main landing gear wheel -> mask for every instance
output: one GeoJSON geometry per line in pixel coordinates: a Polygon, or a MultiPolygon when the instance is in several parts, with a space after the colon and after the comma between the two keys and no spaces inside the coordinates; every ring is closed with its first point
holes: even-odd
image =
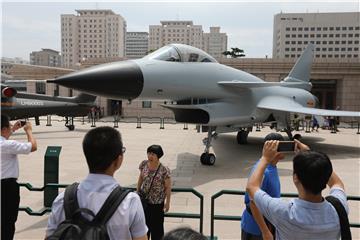
{"type": "Polygon", "coordinates": [[[203,165],[207,165],[211,166],[215,164],[216,158],[216,156],[214,154],[210,153],[203,153],[200,158],[200,160],[203,165]]]}
{"type": "Polygon", "coordinates": [[[247,144],[247,139],[249,132],[250,131],[241,130],[239,132],[238,130],[237,136],[237,140],[238,144],[247,144]]]}

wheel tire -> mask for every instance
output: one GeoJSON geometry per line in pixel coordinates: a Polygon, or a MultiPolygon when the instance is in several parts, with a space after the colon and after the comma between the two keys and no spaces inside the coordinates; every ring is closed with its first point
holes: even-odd
{"type": "Polygon", "coordinates": [[[238,144],[247,144],[247,139],[248,133],[249,132],[245,131],[242,130],[238,132],[237,135],[237,140],[238,144]]]}
{"type": "Polygon", "coordinates": [[[208,155],[207,153],[203,153],[200,158],[200,162],[204,165],[207,165],[207,161],[208,155]]]}
{"type": "Polygon", "coordinates": [[[208,158],[207,161],[208,159],[207,165],[211,166],[215,164],[216,158],[217,157],[213,154],[208,154],[208,158]]]}
{"type": "Polygon", "coordinates": [[[75,128],[75,126],[73,125],[69,125],[68,127],[69,131],[73,131],[75,128]]]}

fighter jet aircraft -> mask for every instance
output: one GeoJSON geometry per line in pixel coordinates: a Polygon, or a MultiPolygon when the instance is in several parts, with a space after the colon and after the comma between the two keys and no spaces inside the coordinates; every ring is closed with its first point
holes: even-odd
{"type": "Polygon", "coordinates": [[[192,123],[208,126],[208,138],[204,141],[205,149],[200,159],[203,164],[213,165],[216,159],[214,154],[209,152],[212,137],[218,133],[238,131],[237,137],[238,143],[246,143],[248,134],[253,125],[258,123],[277,122],[277,128],[286,130],[287,134],[292,137],[291,130],[290,113],[296,113],[327,116],[351,116],[360,117],[360,112],[339,111],[316,109],[317,98],[309,92],[312,86],[309,81],[314,49],[314,45],[309,45],[294,66],[287,77],[280,82],[266,82],[256,76],[218,63],[215,59],[200,49],[181,44],[170,44],[138,60],[123,61],[100,65],[69,74],[50,81],[60,85],[113,99],[126,99],[131,100],[136,98],[149,100],[153,99],[169,101],[162,106],[173,111],[176,121],[186,123],[192,123]]]}
{"type": "Polygon", "coordinates": [[[18,119],[34,117],[38,126],[39,122],[39,116],[52,115],[52,114],[65,117],[69,120],[64,125],[70,130],[74,130],[75,127],[73,122],[73,118],[79,116],[86,116],[94,104],[96,96],[86,94],[82,93],[75,97],[56,97],[38,94],[33,94],[22,92],[18,92],[15,88],[2,84],[1,85],[1,113],[8,115],[12,119],[18,119]]]}

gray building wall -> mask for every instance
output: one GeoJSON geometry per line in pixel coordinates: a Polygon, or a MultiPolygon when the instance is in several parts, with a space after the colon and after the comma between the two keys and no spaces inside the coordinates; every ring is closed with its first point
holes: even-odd
{"type": "Polygon", "coordinates": [[[360,56],[359,44],[360,34],[360,12],[346,12],[342,13],[279,13],[274,16],[273,43],[273,58],[298,58],[309,42],[316,44],[315,54],[315,58],[353,58],[358,59],[360,56]]]}

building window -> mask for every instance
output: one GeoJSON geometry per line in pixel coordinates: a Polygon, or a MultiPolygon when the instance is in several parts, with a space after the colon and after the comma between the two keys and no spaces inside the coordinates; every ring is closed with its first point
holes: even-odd
{"type": "Polygon", "coordinates": [[[39,94],[45,94],[46,92],[46,87],[45,82],[37,82],[35,83],[36,93],[39,94]]]}
{"type": "Polygon", "coordinates": [[[152,108],[152,102],[150,101],[142,101],[142,108],[152,108]]]}

